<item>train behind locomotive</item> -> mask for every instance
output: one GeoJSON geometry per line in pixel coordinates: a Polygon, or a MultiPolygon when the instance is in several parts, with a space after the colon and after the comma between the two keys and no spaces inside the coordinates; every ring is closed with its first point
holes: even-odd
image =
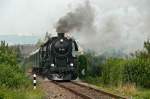
{"type": "Polygon", "coordinates": [[[64,33],[58,33],[58,35],[54,37],[49,38],[46,43],[42,44],[41,47],[32,53],[31,53],[29,58],[30,62],[32,62],[33,67],[32,68],[32,72],[43,76],[49,78],[47,79],[56,80],[74,80],[76,79],[78,75],[77,70],[77,58],[75,54],[73,53],[78,51],[78,46],[75,40],[71,38],[65,37],[64,33]]]}

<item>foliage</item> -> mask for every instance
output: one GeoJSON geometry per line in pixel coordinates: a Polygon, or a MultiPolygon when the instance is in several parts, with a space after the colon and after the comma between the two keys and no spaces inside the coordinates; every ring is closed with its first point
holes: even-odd
{"type": "Polygon", "coordinates": [[[11,88],[17,88],[23,85],[27,85],[28,83],[28,81],[25,75],[18,64],[18,57],[15,49],[8,46],[9,45],[4,42],[6,41],[1,41],[0,48],[0,80],[1,78],[0,82],[0,86],[3,86],[11,88]]]}
{"type": "Polygon", "coordinates": [[[41,91],[40,89],[33,90],[32,87],[24,88],[22,88],[14,90],[4,87],[0,87],[1,91],[0,89],[0,99],[44,99],[44,96],[42,95],[44,95],[41,91]]]}
{"type": "Polygon", "coordinates": [[[81,78],[89,83],[91,83],[100,86],[114,87],[121,88],[125,93],[127,95],[129,94],[133,96],[133,99],[149,99],[150,93],[149,89],[150,87],[150,42],[149,40],[144,42],[144,50],[139,50],[131,54],[131,56],[122,58],[118,57],[111,57],[107,58],[103,57],[99,58],[101,56],[96,56],[95,53],[89,53],[89,52],[84,55],[87,60],[87,70],[88,74],[83,78],[81,78]],[[146,88],[147,88],[148,91],[140,91],[139,87],[146,88]],[[95,68],[95,66],[101,67],[99,68],[95,68]],[[95,72],[98,71],[99,71],[99,73],[95,72]],[[134,85],[135,86],[130,86],[130,85],[134,85]],[[128,86],[125,86],[126,85],[128,86]]]}
{"type": "Polygon", "coordinates": [[[125,82],[129,82],[134,83],[137,85],[139,85],[143,87],[147,87],[150,88],[150,75],[149,77],[150,73],[150,41],[148,40],[144,42],[144,48],[145,50],[140,51],[136,51],[134,55],[135,55],[135,58],[128,60],[127,64],[123,65],[125,66],[124,69],[125,67],[124,72],[125,76],[124,78],[125,82]]]}
{"type": "Polygon", "coordinates": [[[103,67],[102,71],[103,69],[102,73],[102,82],[105,84],[109,84],[117,86],[121,84],[122,84],[123,74],[124,73],[122,73],[124,69],[123,66],[123,64],[126,62],[122,59],[116,59],[110,58],[110,60],[109,58],[103,66],[103,67]]]}
{"type": "Polygon", "coordinates": [[[20,47],[10,47],[3,41],[1,41],[0,48],[0,99],[42,99],[43,97],[43,92],[42,94],[40,90],[39,92],[39,89],[35,91],[32,90],[31,81],[27,78],[22,69],[21,66],[17,65],[22,61],[21,54],[19,48],[20,47]]]}
{"type": "Polygon", "coordinates": [[[103,65],[102,78],[102,82],[105,84],[117,85],[121,85],[127,83],[134,83],[139,86],[146,87],[150,87],[150,60],[148,59],[141,59],[137,58],[135,59],[126,60],[124,59],[108,59],[106,63],[103,65]]]}
{"type": "Polygon", "coordinates": [[[137,87],[133,84],[124,84],[126,85],[115,87],[117,86],[107,86],[102,84],[101,81],[101,77],[94,77],[86,76],[85,78],[81,78],[88,83],[93,84],[100,88],[101,90],[105,90],[103,91],[109,92],[123,96],[125,96],[129,98],[130,99],[130,97],[132,97],[131,99],[149,99],[150,94],[150,90],[149,89],[139,88],[137,87]]]}
{"type": "MultiPolygon", "coordinates": [[[[146,87],[150,88],[150,51],[150,41],[146,41],[145,43],[144,41],[144,46],[145,50],[143,51],[136,51],[133,57],[127,59],[123,58],[110,58],[106,59],[105,57],[96,56],[94,52],[90,52],[86,53],[80,57],[79,56],[79,61],[81,61],[81,63],[86,65],[87,63],[87,74],[86,76],[96,77],[100,77],[99,78],[103,84],[105,84],[115,86],[119,86],[128,83],[132,83],[138,86],[146,87]],[[84,56],[84,60],[83,58],[84,56]]],[[[83,68],[82,66],[81,68],[83,68]]]]}
{"type": "Polygon", "coordinates": [[[150,40],[148,40],[144,42],[144,47],[146,50],[148,55],[149,53],[150,55],[150,40]]]}
{"type": "Polygon", "coordinates": [[[78,58],[79,62],[78,71],[80,79],[83,75],[84,76],[82,73],[82,70],[86,69],[84,70],[87,71],[87,59],[85,55],[80,55],[78,58]]]}
{"type": "Polygon", "coordinates": [[[134,53],[132,53],[132,56],[136,56],[134,57],[139,58],[145,59],[150,58],[150,40],[148,40],[144,42],[144,50],[141,51],[139,50],[134,53]]]}
{"type": "Polygon", "coordinates": [[[4,41],[1,41],[0,50],[0,64],[9,64],[13,66],[18,64],[17,63],[16,58],[17,60],[16,54],[12,49],[8,47],[8,43],[7,45],[4,41]]]}
{"type": "Polygon", "coordinates": [[[101,66],[103,59],[102,57],[96,56],[94,52],[88,51],[89,52],[84,52],[86,53],[80,56],[79,57],[79,64],[80,62],[79,67],[79,71],[81,71],[84,67],[86,70],[86,75],[95,77],[96,76],[100,76],[101,74],[101,66]]]}
{"type": "Polygon", "coordinates": [[[138,59],[129,60],[128,63],[124,64],[124,70],[123,72],[124,76],[124,80],[125,84],[127,82],[131,83],[135,83],[137,85],[144,87],[149,87],[150,89],[150,75],[149,77],[150,73],[150,59],[142,59],[136,58],[138,59]]]}
{"type": "Polygon", "coordinates": [[[140,89],[142,88],[138,89],[138,92],[137,90],[136,94],[133,95],[133,99],[149,99],[150,97],[150,90],[146,89],[140,89]]]}
{"type": "Polygon", "coordinates": [[[18,69],[19,70],[15,70],[18,68],[13,68],[13,67],[7,64],[8,65],[1,64],[0,67],[1,68],[0,73],[0,78],[1,78],[0,82],[0,86],[3,86],[11,88],[19,88],[20,87],[28,84],[27,79],[23,72],[22,71],[18,69]]]}

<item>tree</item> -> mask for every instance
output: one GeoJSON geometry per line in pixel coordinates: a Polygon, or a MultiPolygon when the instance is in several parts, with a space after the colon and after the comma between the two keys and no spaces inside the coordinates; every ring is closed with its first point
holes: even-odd
{"type": "Polygon", "coordinates": [[[144,47],[146,50],[148,55],[149,54],[150,56],[150,40],[148,40],[144,42],[144,47]]]}
{"type": "Polygon", "coordinates": [[[8,64],[9,63],[11,65],[16,65],[17,64],[16,61],[17,57],[16,54],[12,48],[8,47],[8,45],[9,44],[5,43],[5,41],[1,41],[0,46],[0,64],[8,64]]]}
{"type": "Polygon", "coordinates": [[[131,55],[134,56],[137,58],[146,58],[144,59],[150,58],[150,40],[148,40],[144,42],[144,49],[146,50],[139,51],[141,50],[137,50],[134,54],[131,55]]]}

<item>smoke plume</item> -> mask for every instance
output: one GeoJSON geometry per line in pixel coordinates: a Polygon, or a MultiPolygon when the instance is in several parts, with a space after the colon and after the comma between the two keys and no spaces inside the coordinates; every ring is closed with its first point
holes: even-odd
{"type": "Polygon", "coordinates": [[[97,3],[90,2],[87,0],[86,1],[76,6],[77,7],[64,15],[66,16],[61,17],[58,21],[56,25],[56,31],[59,32],[71,32],[73,36],[77,39],[78,39],[79,43],[83,45],[85,49],[86,48],[91,49],[98,52],[103,52],[114,49],[116,50],[120,50],[126,53],[129,53],[134,51],[138,49],[142,49],[144,40],[148,39],[150,35],[149,25],[148,20],[150,19],[146,16],[150,16],[148,13],[148,5],[146,8],[147,0],[146,0],[140,3],[142,4],[137,3],[138,0],[135,0],[132,2],[128,0],[123,2],[118,1],[117,3],[110,3],[111,5],[108,4],[107,0],[106,1],[102,0],[104,2],[97,1],[97,3]]]}
{"type": "Polygon", "coordinates": [[[78,5],[78,7],[72,11],[69,12],[64,16],[59,19],[56,26],[56,32],[62,32],[66,33],[67,32],[80,31],[87,27],[91,28],[92,26],[93,28],[93,23],[95,19],[94,11],[89,1],[85,1],[85,3],[80,5],[78,5]]]}

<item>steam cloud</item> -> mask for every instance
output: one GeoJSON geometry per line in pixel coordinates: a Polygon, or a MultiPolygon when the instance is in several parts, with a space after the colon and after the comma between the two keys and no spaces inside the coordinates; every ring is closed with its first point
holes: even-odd
{"type": "MultiPolygon", "coordinates": [[[[149,16],[147,7],[143,7],[143,5],[146,6],[146,1],[145,2],[141,2],[142,4],[137,3],[138,0],[134,0],[133,2],[128,1],[123,3],[127,5],[123,5],[120,8],[116,6],[118,4],[115,4],[116,8],[111,7],[109,8],[104,7],[103,8],[99,4],[98,6],[95,4],[86,0],[86,1],[80,4],[73,10],[69,12],[64,16],[59,19],[56,26],[56,31],[59,32],[71,32],[79,41],[85,48],[88,48],[98,52],[103,52],[112,49],[120,50],[126,53],[129,53],[135,51],[135,50],[143,48],[143,43],[150,35],[148,27],[149,27],[149,23],[147,21],[150,19],[145,16],[149,16]],[[104,9],[99,9],[102,8],[104,9]]],[[[118,3],[119,6],[122,3],[118,3]]]]}
{"type": "Polygon", "coordinates": [[[89,1],[85,1],[85,3],[80,5],[77,5],[79,6],[75,9],[74,10],[74,11],[69,12],[64,16],[62,17],[58,20],[56,28],[56,32],[65,32],[63,33],[69,32],[73,32],[74,30],[76,31],[80,31],[87,27],[91,28],[92,29],[91,27],[93,27],[93,23],[95,19],[95,16],[93,11],[94,11],[89,1]]]}
{"type": "Polygon", "coordinates": [[[150,5],[150,0],[114,0],[98,0],[54,0],[0,0],[0,34],[6,34],[29,35],[36,35],[40,37],[47,31],[50,33],[54,33],[56,28],[57,32],[70,32],[74,37],[80,43],[82,47],[91,49],[98,52],[103,52],[107,50],[114,49],[119,49],[125,52],[132,52],[138,49],[143,48],[143,42],[149,38],[150,38],[150,8],[149,3],[150,5]],[[55,26],[57,27],[54,28],[52,24],[56,22],[55,26]],[[63,16],[58,21],[56,20],[61,16],[63,16]],[[67,5],[69,5],[69,12],[68,12],[67,5]]]}

